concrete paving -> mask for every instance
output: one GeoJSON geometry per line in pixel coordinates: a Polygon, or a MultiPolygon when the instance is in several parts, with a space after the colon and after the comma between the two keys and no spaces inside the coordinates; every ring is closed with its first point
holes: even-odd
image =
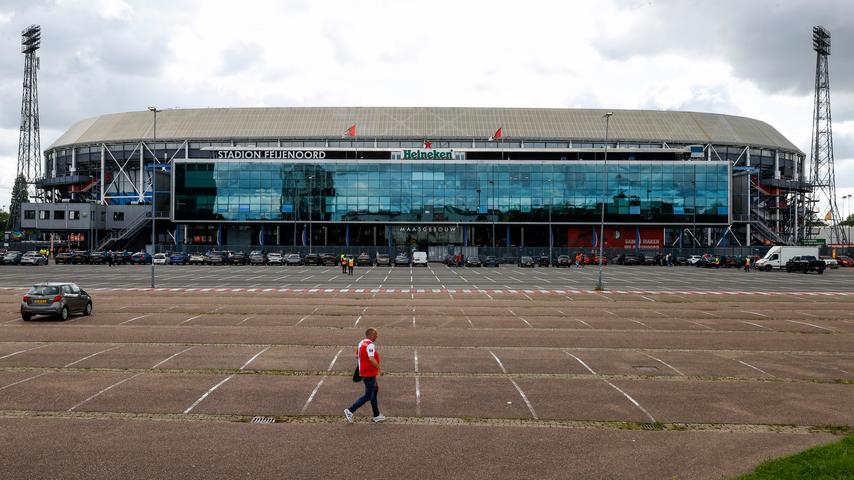
{"type": "MultiPolygon", "coordinates": [[[[592,289],[598,281],[598,267],[572,268],[519,268],[513,265],[503,265],[499,268],[453,268],[431,263],[428,267],[359,267],[353,276],[340,275],[340,270],[332,267],[305,266],[295,267],[269,266],[196,266],[168,265],[155,267],[156,287],[243,288],[369,289],[374,288],[412,289],[486,289],[491,290],[592,289]]],[[[608,265],[603,268],[603,281],[609,290],[713,291],[722,292],[753,291],[757,292],[850,291],[854,269],[827,270],[823,275],[803,275],[780,271],[747,273],[734,269],[705,269],[688,266],[677,267],[608,265]]],[[[45,266],[0,266],[0,287],[24,287],[46,279],[74,281],[85,288],[150,287],[151,266],[120,265],[113,267],[97,265],[49,265],[45,266]]]]}
{"type": "Polygon", "coordinates": [[[173,458],[168,475],[189,478],[230,478],[241,476],[341,477],[357,474],[352,445],[364,440],[378,449],[375,477],[556,478],[671,478],[719,478],[743,473],[762,460],[833,440],[828,433],[854,424],[854,313],[854,296],[573,293],[503,291],[499,294],[408,293],[247,290],[236,291],[133,291],[93,290],[94,314],[62,322],[50,319],[24,323],[17,314],[19,291],[0,292],[0,450],[0,466],[17,478],[49,478],[60,468],[68,478],[151,478],[163,474],[163,462],[173,458]],[[359,411],[357,425],[346,425],[340,412],[362,393],[362,385],[351,382],[355,346],[367,326],[380,326],[379,350],[387,375],[379,379],[381,407],[390,424],[370,425],[370,406],[359,411]],[[246,425],[253,416],[274,416],[280,425],[246,425]],[[109,459],[102,462],[77,462],[71,452],[109,459]],[[75,447],[47,455],[59,440],[75,447]],[[37,452],[49,460],[31,464],[37,452]]]}

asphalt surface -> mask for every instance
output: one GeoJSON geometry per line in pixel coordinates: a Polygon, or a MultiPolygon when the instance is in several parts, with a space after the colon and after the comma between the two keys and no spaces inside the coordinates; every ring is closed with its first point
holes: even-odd
{"type": "MultiPolygon", "coordinates": [[[[832,294],[732,295],[661,293],[554,293],[554,289],[437,289],[410,290],[319,288],[299,291],[252,287],[245,280],[239,289],[130,291],[81,284],[94,295],[94,315],[61,322],[47,318],[24,323],[17,312],[21,290],[0,292],[0,466],[6,478],[225,478],[246,477],[341,478],[362,474],[367,467],[375,478],[726,478],[748,471],[761,461],[834,440],[834,432],[850,430],[854,417],[854,296],[832,294]],[[380,404],[388,422],[372,425],[367,406],[358,412],[356,425],[347,425],[340,412],[360,394],[360,386],[352,383],[353,347],[368,325],[380,328],[378,344],[386,375],[380,379],[380,404]],[[250,424],[252,417],[269,417],[274,424],[250,424]]],[[[163,268],[178,274],[222,270],[231,273],[244,267],[174,267],[163,268]]],[[[759,278],[766,273],[702,272],[707,275],[759,278]]],[[[676,274],[695,275],[696,269],[686,267],[676,274]]],[[[844,269],[822,278],[849,276],[844,269]]]]}
{"type": "MultiPolygon", "coordinates": [[[[297,266],[211,266],[159,265],[155,267],[155,287],[238,288],[380,288],[495,289],[499,290],[530,289],[542,290],[563,289],[585,290],[594,288],[598,281],[598,266],[587,266],[583,268],[522,268],[512,265],[503,265],[499,268],[451,268],[437,263],[425,267],[356,267],[353,276],[342,274],[340,267],[297,266]]],[[[607,265],[603,269],[603,284],[610,290],[754,292],[833,292],[854,290],[854,268],[827,270],[823,275],[774,272],[745,272],[735,269],[708,269],[692,267],[628,266],[607,265]]],[[[151,266],[120,265],[112,267],[97,265],[50,265],[44,266],[0,266],[0,287],[20,287],[48,279],[66,279],[87,287],[151,287],[151,266]]]]}

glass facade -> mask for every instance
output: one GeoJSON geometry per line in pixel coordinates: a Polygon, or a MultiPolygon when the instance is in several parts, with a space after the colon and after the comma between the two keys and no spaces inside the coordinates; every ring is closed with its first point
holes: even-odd
{"type": "MultiPolygon", "coordinates": [[[[174,221],[225,222],[301,222],[310,221],[345,222],[466,222],[538,223],[542,222],[599,223],[605,165],[601,162],[575,161],[455,161],[433,162],[327,160],[318,162],[176,160],[173,169],[174,221]]],[[[730,210],[730,175],[728,162],[688,161],[612,161],[607,164],[606,222],[617,224],[728,224],[730,210]]]]}

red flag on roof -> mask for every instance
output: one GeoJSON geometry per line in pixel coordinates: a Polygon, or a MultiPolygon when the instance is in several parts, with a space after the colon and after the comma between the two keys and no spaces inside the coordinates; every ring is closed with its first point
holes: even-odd
{"type": "Polygon", "coordinates": [[[354,124],[347,129],[346,129],[343,135],[343,137],[356,137],[356,124],[354,124]]]}
{"type": "Polygon", "coordinates": [[[490,137],[489,136],[489,141],[498,140],[502,138],[502,127],[499,127],[494,134],[490,137]]]}
{"type": "Polygon", "coordinates": [[[423,143],[423,148],[426,149],[431,149],[432,147],[432,141],[428,140],[424,140],[423,143]]]}

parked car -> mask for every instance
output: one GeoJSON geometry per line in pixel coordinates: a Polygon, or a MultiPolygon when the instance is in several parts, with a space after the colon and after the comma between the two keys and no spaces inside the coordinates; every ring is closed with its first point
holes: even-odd
{"type": "Polygon", "coordinates": [[[8,251],[3,258],[3,264],[10,265],[19,264],[23,255],[20,251],[8,251]]]}
{"type": "Polygon", "coordinates": [[[329,253],[320,253],[320,264],[324,266],[340,266],[340,259],[341,258],[329,253]]]}
{"type": "Polygon", "coordinates": [[[92,300],[86,291],[79,288],[75,283],[40,283],[32,286],[23,297],[20,308],[21,316],[24,321],[30,321],[34,315],[50,315],[57,316],[63,320],[67,320],[72,313],[81,313],[89,316],[92,312],[92,300]]]}
{"type": "Polygon", "coordinates": [[[216,250],[212,250],[207,252],[205,256],[205,263],[209,265],[225,265],[227,260],[227,252],[223,251],[216,250]]]}
{"type": "Polygon", "coordinates": [[[109,263],[110,253],[106,251],[94,251],[89,254],[88,261],[89,264],[104,264],[109,263]]]}
{"type": "Polygon", "coordinates": [[[66,264],[70,263],[71,258],[72,254],[69,252],[63,252],[56,254],[54,257],[54,263],[57,264],[66,264]]]}
{"type": "Polygon", "coordinates": [[[395,257],[394,261],[394,265],[397,266],[410,266],[410,261],[409,256],[405,253],[400,253],[395,257]]]}
{"type": "Polygon", "coordinates": [[[829,256],[820,256],[819,259],[824,261],[827,267],[827,268],[834,269],[838,269],[840,265],[838,261],[835,259],[829,256]]]}
{"type": "Polygon", "coordinates": [[[549,267],[551,263],[551,260],[549,256],[542,254],[535,259],[536,264],[540,267],[549,267]]]}
{"type": "Polygon", "coordinates": [[[304,264],[307,265],[321,265],[321,259],[319,254],[314,253],[310,253],[305,256],[304,260],[304,264]]]}
{"type": "Polygon", "coordinates": [[[483,267],[493,267],[498,268],[500,262],[498,258],[494,256],[488,256],[484,259],[483,263],[483,267]]]}
{"type": "Polygon", "coordinates": [[[142,251],[134,253],[131,257],[131,263],[136,264],[150,264],[152,261],[151,255],[149,253],[142,251]]]}
{"type": "Polygon", "coordinates": [[[795,256],[786,262],[785,266],[786,272],[798,272],[807,273],[810,271],[814,271],[819,274],[822,274],[827,267],[824,261],[816,258],[815,256],[795,256]]]}
{"type": "Polygon", "coordinates": [[[233,252],[228,252],[226,259],[227,264],[232,265],[247,265],[249,262],[249,257],[242,251],[235,251],[233,252]]]}
{"type": "Polygon", "coordinates": [[[35,251],[29,251],[22,255],[19,263],[22,265],[28,264],[29,265],[47,265],[48,262],[45,256],[35,251]]]}
{"type": "Polygon", "coordinates": [[[255,251],[251,251],[249,255],[249,264],[254,265],[263,265],[267,263],[267,256],[264,251],[257,250],[255,251]]]}
{"type": "Polygon", "coordinates": [[[468,257],[464,259],[464,265],[467,267],[480,267],[484,266],[482,260],[477,256],[473,255],[468,257]]]}
{"type": "Polygon", "coordinates": [[[555,265],[557,267],[571,267],[572,263],[572,261],[569,255],[559,255],[556,260],[555,265]]]}
{"type": "Polygon", "coordinates": [[[204,254],[200,253],[192,253],[194,254],[190,254],[188,262],[192,265],[202,265],[206,263],[206,257],[204,254]]]}
{"type": "Polygon", "coordinates": [[[132,262],[132,253],[127,251],[119,251],[115,252],[112,252],[114,263],[119,264],[128,264],[132,262]]]}
{"type": "Polygon", "coordinates": [[[371,266],[372,262],[371,258],[369,254],[365,252],[361,252],[357,257],[355,261],[356,261],[356,265],[361,266],[371,266]]]}
{"type": "Polygon", "coordinates": [[[388,254],[378,253],[377,253],[375,258],[375,262],[376,266],[391,266],[391,259],[388,254]]]}
{"type": "MultiPolygon", "coordinates": [[[[589,264],[594,265],[598,265],[599,263],[599,259],[598,255],[593,254],[590,258],[589,264]]],[[[602,263],[603,265],[607,265],[609,261],[607,257],[603,255],[602,258],[602,263]]]]}
{"type": "Polygon", "coordinates": [[[527,267],[533,268],[535,266],[535,262],[532,256],[521,256],[516,264],[520,267],[526,268],[527,267]]]}
{"type": "Polygon", "coordinates": [[[153,257],[153,264],[158,265],[165,265],[169,263],[169,257],[164,253],[156,253],[153,257]]]}
{"type": "Polygon", "coordinates": [[[692,265],[694,265],[699,261],[703,259],[703,255],[690,255],[687,259],[687,264],[692,265]]]}
{"type": "Polygon", "coordinates": [[[844,267],[850,267],[854,266],[854,258],[847,256],[838,256],[837,259],[839,266],[844,267]]]}
{"type": "Polygon", "coordinates": [[[267,254],[267,259],[266,257],[267,264],[272,265],[283,265],[284,259],[281,253],[277,252],[272,252],[267,254]]]}
{"type": "Polygon", "coordinates": [[[427,252],[421,251],[414,251],[412,258],[412,266],[418,266],[420,265],[426,267],[428,266],[428,256],[427,252]]]}
{"type": "Polygon", "coordinates": [[[303,260],[301,256],[296,253],[292,253],[287,255],[285,259],[286,264],[289,266],[296,266],[303,265],[303,260]]]}
{"type": "Polygon", "coordinates": [[[723,266],[726,268],[739,268],[744,265],[744,261],[741,257],[731,256],[723,257],[723,266]]]}
{"type": "Polygon", "coordinates": [[[724,266],[722,258],[717,256],[711,256],[709,257],[705,257],[699,261],[695,263],[695,266],[705,268],[719,268],[722,266],[724,266]]]}
{"type": "Polygon", "coordinates": [[[189,263],[189,258],[190,258],[188,254],[184,252],[172,252],[169,256],[169,263],[173,265],[185,265],[189,263]]]}
{"type": "Polygon", "coordinates": [[[71,252],[71,257],[70,259],[72,264],[83,264],[90,263],[90,256],[89,252],[81,250],[78,250],[71,252]]]}

